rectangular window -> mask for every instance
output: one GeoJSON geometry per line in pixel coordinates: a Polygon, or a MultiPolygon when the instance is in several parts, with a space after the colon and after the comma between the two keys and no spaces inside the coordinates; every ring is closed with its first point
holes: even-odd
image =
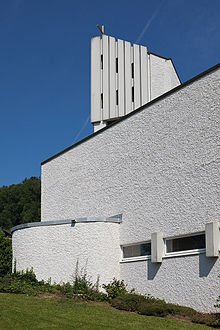
{"type": "Polygon", "coordinates": [[[101,93],[101,109],[103,109],[103,93],[101,93]]]}
{"type": "Polygon", "coordinates": [[[134,78],[134,63],[131,63],[131,70],[132,78],[134,78]]]}
{"type": "Polygon", "coordinates": [[[118,58],[116,58],[116,73],[118,73],[118,58]]]}
{"type": "Polygon", "coordinates": [[[116,105],[118,105],[118,90],[116,90],[116,105]]]}
{"type": "Polygon", "coordinates": [[[101,55],[101,68],[103,71],[103,55],[101,55]]]}
{"type": "Polygon", "coordinates": [[[205,234],[198,234],[200,235],[195,235],[184,237],[172,239],[167,239],[166,242],[166,252],[168,253],[182,251],[190,250],[201,249],[205,248],[205,234]]]}
{"type": "Polygon", "coordinates": [[[123,247],[123,258],[129,258],[142,256],[146,256],[151,255],[151,243],[144,243],[142,244],[132,245],[123,247]]]}
{"type": "Polygon", "coordinates": [[[132,102],[134,102],[134,85],[132,88],[132,102]]]}

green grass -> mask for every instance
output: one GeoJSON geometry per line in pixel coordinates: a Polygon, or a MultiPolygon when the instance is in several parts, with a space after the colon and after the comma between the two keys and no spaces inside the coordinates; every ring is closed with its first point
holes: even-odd
{"type": "Polygon", "coordinates": [[[6,294],[0,293],[0,329],[87,329],[137,329],[176,329],[180,330],[185,329],[210,329],[209,327],[188,322],[155,317],[149,317],[127,312],[117,310],[105,303],[79,302],[68,299],[43,298],[12,294],[6,294]]]}

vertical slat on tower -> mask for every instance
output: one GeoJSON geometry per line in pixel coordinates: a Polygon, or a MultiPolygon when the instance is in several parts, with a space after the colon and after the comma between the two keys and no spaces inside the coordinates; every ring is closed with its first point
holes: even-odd
{"type": "Polygon", "coordinates": [[[100,37],[93,37],[91,41],[91,122],[101,121],[101,41],[100,37]]]}
{"type": "Polygon", "coordinates": [[[109,94],[110,114],[110,118],[115,118],[116,116],[116,65],[115,46],[115,38],[111,37],[109,37],[109,81],[109,94]]]}
{"type": "Polygon", "coordinates": [[[148,93],[147,98],[148,96],[148,102],[151,101],[151,65],[150,54],[147,54],[148,62],[147,60],[148,66],[147,65],[148,70],[147,74],[148,76],[148,93]]]}
{"type": "Polygon", "coordinates": [[[105,120],[109,119],[109,76],[109,37],[105,35],[102,36],[103,48],[103,120],[105,120]]]}
{"type": "Polygon", "coordinates": [[[125,41],[125,101],[126,99],[125,108],[125,112],[126,114],[131,112],[132,110],[132,92],[131,87],[132,89],[131,72],[131,46],[130,42],[125,41]]]}
{"type": "Polygon", "coordinates": [[[148,59],[147,48],[143,46],[140,46],[141,66],[141,105],[143,105],[147,103],[148,101],[148,59]]]}
{"type": "Polygon", "coordinates": [[[141,103],[141,96],[140,91],[141,93],[140,87],[141,89],[140,82],[140,49],[139,45],[134,44],[133,46],[134,50],[134,109],[136,109],[140,107],[141,103]]]}
{"type": "Polygon", "coordinates": [[[125,115],[125,91],[124,66],[124,41],[122,40],[118,40],[118,91],[119,113],[119,117],[125,115]]]}

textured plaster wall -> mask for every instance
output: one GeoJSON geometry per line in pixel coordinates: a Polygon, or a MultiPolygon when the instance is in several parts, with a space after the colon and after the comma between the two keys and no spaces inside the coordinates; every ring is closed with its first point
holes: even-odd
{"type": "MultiPolygon", "coordinates": [[[[149,240],[153,232],[162,231],[166,237],[204,231],[206,222],[219,220],[218,183],[218,168],[217,135],[220,88],[220,70],[218,69],[189,85],[162,99],[132,116],[102,132],[42,166],[42,221],[69,219],[92,216],[111,216],[115,214],[123,213],[123,223],[115,226],[120,227],[120,245],[149,240]]],[[[156,271],[150,261],[121,264],[121,276],[131,287],[135,287],[142,293],[149,293],[162,298],[194,307],[198,309],[212,309],[219,286],[217,276],[219,272],[219,262],[201,255],[164,259],[160,268],[156,271]],[[153,269],[148,271],[148,265],[153,269]]],[[[50,235],[46,235],[43,228],[32,229],[35,236],[24,236],[26,229],[14,233],[15,255],[19,263],[22,258],[22,269],[27,261],[27,253],[33,262],[38,255],[37,269],[39,277],[43,269],[44,276],[51,276],[47,272],[47,264],[50,259],[47,254],[56,262],[56,254],[59,254],[60,264],[56,271],[59,279],[65,275],[64,266],[69,262],[76,252],[85,260],[92,255],[96,272],[103,270],[102,277],[108,279],[112,276],[111,267],[117,267],[119,256],[116,238],[114,248],[115,254],[107,243],[113,240],[103,223],[103,241],[99,250],[95,230],[91,236],[89,227],[85,226],[85,234],[77,239],[70,233],[70,228],[63,234],[63,226],[58,226],[54,229],[51,241],[45,242],[50,235]],[[35,254],[27,252],[25,240],[29,240],[35,254]],[[96,247],[94,251],[88,248],[84,235],[96,247]],[[73,254],[65,254],[66,248],[69,252],[74,244],[73,254]],[[38,248],[46,260],[37,254],[38,248]],[[40,242],[47,244],[45,248],[39,246],[40,242]],[[21,243],[16,242],[16,237],[19,239],[21,243]],[[60,244],[60,234],[63,239],[60,244]],[[102,248],[106,252],[102,255],[102,248]],[[61,260],[64,254],[65,261],[61,260]]]]}
{"type": "Polygon", "coordinates": [[[16,265],[18,270],[24,270],[27,268],[33,267],[38,279],[48,280],[50,276],[56,283],[71,281],[75,273],[77,260],[78,260],[80,273],[83,268],[90,277],[94,284],[100,274],[100,283],[109,282],[114,276],[119,278],[119,260],[120,256],[119,237],[119,224],[105,223],[78,223],[73,226],[69,225],[63,225],[40,227],[18,230],[13,233],[13,255],[16,260],[16,265]]]}
{"type": "Polygon", "coordinates": [[[150,67],[150,88],[151,100],[152,100],[167,92],[173,88],[179,85],[180,83],[179,79],[176,73],[173,65],[171,60],[170,59],[166,59],[152,54],[149,55],[150,67]]]}
{"type": "Polygon", "coordinates": [[[217,70],[159,101],[112,127],[102,132],[83,143],[47,163],[42,166],[42,221],[65,219],[88,216],[111,216],[115,214],[123,213],[123,222],[121,226],[121,243],[130,243],[150,239],[150,234],[155,231],[162,230],[166,236],[178,235],[192,232],[203,231],[205,223],[219,220],[218,185],[218,162],[217,139],[220,86],[220,70],[217,70]]]}
{"type": "Polygon", "coordinates": [[[219,295],[219,277],[220,265],[219,258],[207,258],[204,253],[203,254],[180,257],[169,258],[163,259],[162,265],[153,263],[149,260],[145,261],[125,263],[121,264],[121,277],[128,283],[130,288],[134,287],[139,292],[143,294],[150,294],[170,302],[185,306],[189,306],[203,312],[218,312],[214,306],[219,295]]]}

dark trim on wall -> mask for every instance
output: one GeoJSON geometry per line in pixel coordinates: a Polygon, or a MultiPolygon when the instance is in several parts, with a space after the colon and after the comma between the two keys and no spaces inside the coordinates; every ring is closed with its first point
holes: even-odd
{"type": "Polygon", "coordinates": [[[51,157],[41,163],[41,165],[43,165],[52,160],[58,157],[63,154],[79,145],[96,136],[111,128],[112,126],[116,125],[120,122],[123,121],[139,112],[149,107],[159,101],[180,90],[210,73],[220,68],[220,63],[218,63],[218,64],[214,66],[194,77],[180,85],[176,87],[164,94],[151,101],[137,109],[121,118],[109,125],[101,129],[85,138],[78,142],[65,149],[51,157]]]}
{"type": "Polygon", "coordinates": [[[164,57],[164,56],[157,54],[153,52],[147,52],[148,55],[153,55],[166,60],[171,60],[171,58],[164,57]]]}

